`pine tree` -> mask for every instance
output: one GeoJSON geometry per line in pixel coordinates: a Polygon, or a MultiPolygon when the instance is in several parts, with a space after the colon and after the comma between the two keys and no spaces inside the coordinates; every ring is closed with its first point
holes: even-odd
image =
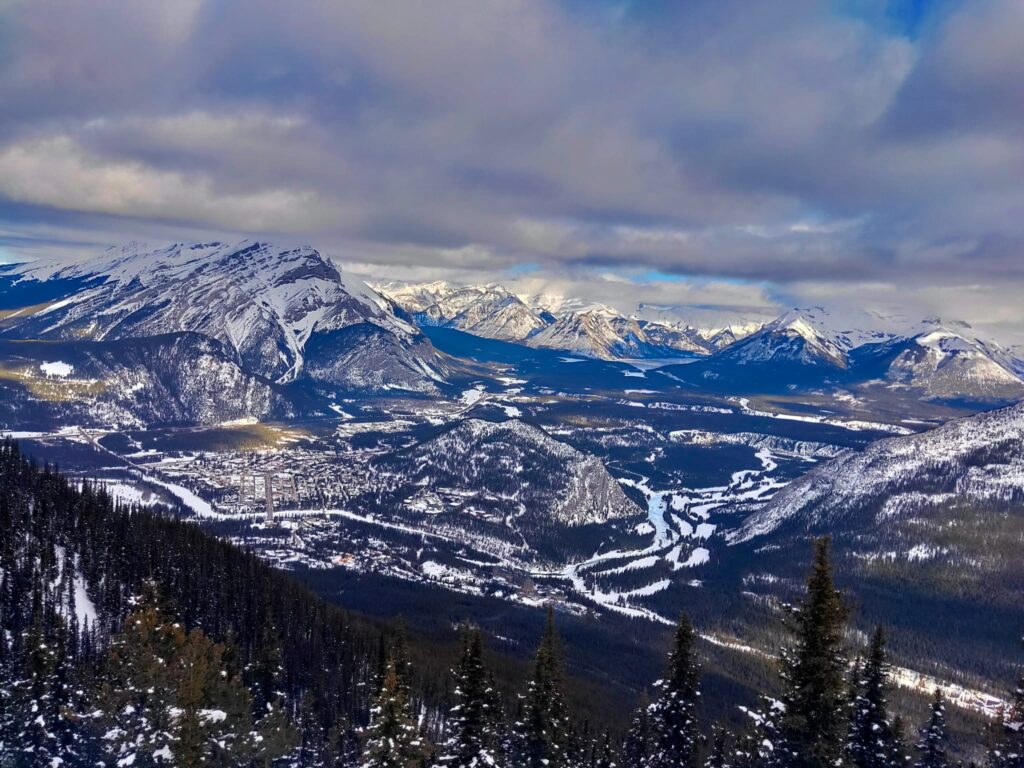
{"type": "Polygon", "coordinates": [[[787,649],[782,658],[784,693],[782,700],[784,711],[779,724],[780,743],[775,745],[773,762],[788,768],[817,768],[835,764],[841,757],[846,729],[844,671],[847,664],[841,641],[848,610],[834,585],[829,557],[829,539],[823,538],[816,542],[813,564],[806,583],[807,593],[800,606],[794,611],[792,621],[796,641],[794,647],[787,649]]]}
{"type": "Polygon", "coordinates": [[[594,768],[617,768],[617,761],[611,738],[609,731],[605,728],[600,740],[596,746],[595,757],[592,763],[594,768]]]}
{"type": "Polygon", "coordinates": [[[855,695],[846,748],[851,764],[857,768],[887,768],[899,762],[901,747],[889,716],[887,699],[889,667],[886,656],[884,632],[880,626],[873,634],[867,655],[858,679],[854,681],[855,695]]]}
{"type": "Polygon", "coordinates": [[[24,636],[20,674],[13,681],[6,734],[0,740],[10,743],[13,752],[19,756],[18,765],[39,767],[75,761],[82,758],[83,738],[77,731],[75,722],[69,717],[72,690],[68,667],[69,662],[63,626],[53,610],[42,608],[37,613],[31,629],[24,636]]]}
{"type": "Polygon", "coordinates": [[[114,639],[94,699],[104,731],[104,751],[109,762],[135,766],[175,765],[185,768],[202,765],[237,764],[252,761],[265,765],[291,750],[296,735],[281,712],[270,712],[257,724],[252,723],[251,696],[238,675],[230,672],[225,663],[225,646],[213,643],[199,628],[188,632],[178,623],[164,615],[151,595],[138,609],[127,617],[122,634],[114,639]]]}
{"type": "Polygon", "coordinates": [[[1022,675],[1007,707],[994,728],[995,732],[992,745],[988,754],[988,768],[1024,768],[1024,675],[1022,675]]]}
{"type": "Polygon", "coordinates": [[[730,760],[728,741],[728,732],[720,724],[713,727],[711,739],[711,749],[704,764],[704,768],[731,768],[732,764],[730,760]]]}
{"type": "Polygon", "coordinates": [[[554,623],[553,611],[549,606],[545,630],[535,656],[533,677],[529,685],[523,717],[523,762],[529,768],[568,768],[568,739],[570,725],[563,696],[563,664],[560,644],[554,623]]]}
{"type": "Polygon", "coordinates": [[[665,677],[655,685],[659,695],[650,709],[650,715],[653,749],[646,763],[651,768],[692,768],[697,765],[700,746],[700,736],[696,712],[700,694],[698,672],[695,656],[693,627],[688,617],[684,615],[678,621],[665,677]]]}
{"type": "Polygon", "coordinates": [[[500,744],[500,715],[494,690],[483,660],[482,638],[479,630],[466,629],[463,633],[462,644],[464,649],[456,673],[456,703],[450,710],[447,731],[449,735],[437,764],[446,768],[468,768],[501,765],[500,744]]]}
{"type": "Polygon", "coordinates": [[[623,746],[623,759],[625,768],[641,768],[645,765],[651,750],[651,723],[649,711],[650,703],[646,694],[644,694],[636,711],[633,718],[623,746]]]}
{"type": "Polygon", "coordinates": [[[371,720],[362,754],[361,763],[362,768],[413,768],[420,765],[428,749],[409,710],[409,703],[398,675],[394,658],[389,656],[386,663],[382,683],[371,711],[371,720]]]}
{"type": "Polygon", "coordinates": [[[945,703],[941,688],[936,688],[931,708],[931,712],[928,724],[922,731],[915,748],[921,754],[915,764],[915,768],[945,768],[949,765],[946,756],[946,747],[948,736],[948,731],[945,716],[945,703]]]}

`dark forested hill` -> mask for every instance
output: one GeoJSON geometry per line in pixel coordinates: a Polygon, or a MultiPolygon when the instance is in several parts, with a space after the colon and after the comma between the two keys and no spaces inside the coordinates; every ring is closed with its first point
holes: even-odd
{"type": "MultiPolygon", "coordinates": [[[[15,442],[0,442],[0,765],[93,765],[104,756],[120,761],[134,754],[133,766],[192,764],[161,756],[168,745],[181,743],[187,690],[191,692],[199,744],[236,744],[230,751],[201,761],[216,765],[353,765],[365,743],[388,658],[397,658],[408,711],[418,713],[425,744],[441,737],[454,686],[449,674],[460,652],[454,637],[425,639],[356,615],[322,599],[295,578],[176,516],[117,504],[103,489],[70,481],[51,466],[40,466],[21,454],[15,442]],[[165,716],[128,717],[126,711],[157,710],[160,705],[165,716]],[[277,739],[276,753],[261,754],[255,743],[269,747],[277,739]],[[154,701],[153,690],[170,689],[169,698],[154,701]],[[191,671],[198,666],[207,671],[197,682],[191,671]]],[[[523,660],[488,654],[501,705],[512,715],[528,668],[523,660]]],[[[576,708],[601,721],[601,700],[588,685],[567,680],[568,699],[584,705],[576,708]]]]}

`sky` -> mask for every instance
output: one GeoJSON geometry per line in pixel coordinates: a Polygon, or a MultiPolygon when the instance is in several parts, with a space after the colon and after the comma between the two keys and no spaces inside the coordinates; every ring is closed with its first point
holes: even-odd
{"type": "Polygon", "coordinates": [[[716,306],[761,313],[808,303],[964,319],[1007,344],[1024,342],[1024,0],[834,0],[648,0],[444,0],[228,1],[0,0],[0,260],[88,254],[132,239],[155,243],[249,237],[315,245],[368,279],[498,281],[524,291],[572,293],[627,309],[638,302],[716,306]]]}

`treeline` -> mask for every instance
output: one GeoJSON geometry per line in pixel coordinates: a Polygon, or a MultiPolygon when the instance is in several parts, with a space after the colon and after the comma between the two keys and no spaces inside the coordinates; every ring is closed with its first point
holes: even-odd
{"type": "MultiPolygon", "coordinates": [[[[853,659],[845,643],[848,608],[833,583],[827,541],[819,541],[803,597],[787,616],[791,640],[779,666],[781,695],[745,712],[745,728],[704,722],[696,634],[685,616],[676,627],[665,672],[634,716],[626,734],[595,729],[569,712],[564,654],[551,609],[527,677],[518,693],[500,689],[480,631],[468,626],[461,632],[460,657],[453,671],[400,632],[390,634],[313,596],[306,588],[246,553],[173,518],[118,506],[100,489],[75,487],[50,467],[35,467],[8,441],[0,449],[0,766],[275,766],[351,768],[760,768],[949,766],[945,703],[937,694],[927,723],[905,724],[891,713],[884,632],[878,629],[865,652],[853,659]]],[[[1024,679],[1001,719],[990,726],[985,764],[994,768],[1024,767],[1024,679]]]]}

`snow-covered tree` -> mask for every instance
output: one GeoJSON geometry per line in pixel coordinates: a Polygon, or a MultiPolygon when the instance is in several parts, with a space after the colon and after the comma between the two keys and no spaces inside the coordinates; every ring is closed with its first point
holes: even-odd
{"type": "Polygon", "coordinates": [[[857,768],[890,768],[901,763],[900,757],[902,750],[888,711],[888,687],[889,665],[886,657],[884,632],[880,626],[873,634],[866,659],[862,665],[854,666],[860,676],[853,681],[854,696],[846,749],[851,764],[857,768]]]}
{"type": "Polygon", "coordinates": [[[450,710],[446,730],[447,736],[437,765],[446,768],[477,768],[501,765],[500,744],[500,715],[497,698],[483,660],[482,638],[479,630],[467,630],[463,634],[461,659],[455,672],[456,684],[455,692],[456,702],[450,710]]]}
{"type": "Polygon", "coordinates": [[[995,727],[994,739],[988,755],[988,767],[993,768],[1024,768],[1024,675],[1022,675],[1008,705],[995,727]]]}
{"type": "Polygon", "coordinates": [[[594,753],[591,762],[591,768],[618,768],[618,763],[609,730],[605,729],[600,738],[595,744],[594,753]]]}
{"type": "Polygon", "coordinates": [[[623,746],[623,761],[625,768],[642,768],[645,764],[651,749],[651,732],[650,703],[645,693],[633,717],[633,718],[623,746]]]}
{"type": "Polygon", "coordinates": [[[676,628],[665,677],[656,683],[657,697],[650,708],[650,726],[652,734],[652,750],[645,764],[651,768],[691,768],[697,765],[700,746],[700,735],[697,717],[697,708],[700,696],[698,670],[695,656],[693,627],[688,617],[684,615],[680,619],[676,628]]]}
{"type": "Polygon", "coordinates": [[[948,764],[946,753],[948,730],[945,715],[945,701],[941,688],[936,688],[932,704],[928,723],[922,730],[915,747],[920,755],[915,763],[915,768],[946,768],[948,764]]]}
{"type": "Polygon", "coordinates": [[[410,712],[408,699],[396,669],[395,659],[389,655],[386,663],[381,686],[371,711],[371,720],[367,733],[361,759],[361,768],[412,768],[421,764],[426,754],[427,746],[419,731],[417,724],[410,712]]]}
{"type": "Polygon", "coordinates": [[[704,763],[704,768],[731,768],[732,764],[730,758],[728,739],[728,732],[720,725],[713,726],[711,737],[711,747],[707,757],[704,763]]]}
{"type": "Polygon", "coordinates": [[[554,623],[553,611],[549,606],[545,629],[534,660],[533,677],[529,684],[523,716],[522,728],[523,738],[523,764],[529,768],[568,768],[568,738],[571,729],[563,692],[563,663],[560,643],[554,623]]]}
{"type": "Polygon", "coordinates": [[[256,760],[264,765],[290,751],[295,736],[282,711],[270,711],[257,723],[253,723],[250,694],[237,675],[224,665],[225,646],[213,643],[199,628],[187,633],[179,623],[164,615],[154,600],[150,599],[126,618],[122,633],[112,641],[94,706],[104,727],[104,752],[109,762],[137,767],[160,766],[237,765],[256,760]]]}
{"type": "Polygon", "coordinates": [[[784,691],[781,702],[782,716],[779,721],[779,743],[774,744],[772,763],[787,768],[818,768],[835,764],[841,758],[847,726],[846,685],[844,675],[848,662],[841,642],[848,610],[834,585],[829,555],[829,539],[823,538],[816,542],[814,560],[806,583],[807,595],[791,616],[796,643],[784,652],[782,660],[784,691]]]}
{"type": "MultiPolygon", "coordinates": [[[[13,756],[15,766],[51,766],[55,765],[85,763],[94,756],[95,744],[81,714],[81,695],[75,683],[68,643],[73,636],[51,605],[39,610],[31,627],[22,637],[19,656],[10,658],[7,683],[0,682],[4,690],[0,697],[0,757],[13,756]]],[[[44,598],[39,605],[47,605],[44,598]]]]}

